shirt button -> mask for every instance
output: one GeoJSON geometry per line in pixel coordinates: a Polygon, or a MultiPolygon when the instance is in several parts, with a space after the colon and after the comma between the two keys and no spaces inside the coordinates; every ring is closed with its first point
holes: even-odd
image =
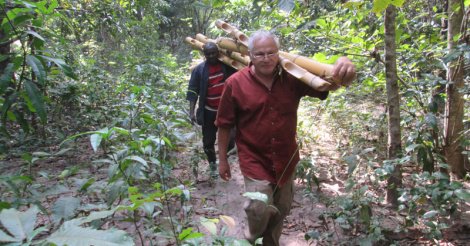
{"type": "Polygon", "coordinates": [[[273,109],[273,107],[270,107],[271,112],[273,109]]]}
{"type": "Polygon", "coordinates": [[[274,125],[274,122],[272,122],[272,125],[274,125]]]}

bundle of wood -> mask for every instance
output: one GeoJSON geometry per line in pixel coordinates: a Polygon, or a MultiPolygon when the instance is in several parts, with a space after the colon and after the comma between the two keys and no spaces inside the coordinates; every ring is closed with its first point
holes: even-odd
{"type": "MultiPolygon", "coordinates": [[[[250,63],[248,44],[248,37],[242,32],[235,27],[221,20],[216,20],[216,26],[229,34],[230,38],[224,37],[219,37],[216,39],[210,39],[202,34],[197,34],[194,38],[190,37],[186,37],[185,42],[192,46],[194,49],[201,50],[203,49],[203,45],[208,42],[213,42],[217,44],[220,54],[219,59],[224,63],[233,67],[238,70],[242,69],[250,63]]],[[[333,66],[328,64],[324,64],[306,57],[289,53],[287,52],[279,51],[281,65],[284,70],[313,88],[321,91],[328,90],[336,81],[332,80],[332,74],[333,66]]]]}

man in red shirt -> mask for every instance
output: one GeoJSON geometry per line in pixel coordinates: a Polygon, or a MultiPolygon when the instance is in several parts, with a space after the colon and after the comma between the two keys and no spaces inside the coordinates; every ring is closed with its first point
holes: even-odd
{"type": "MultiPolygon", "coordinates": [[[[279,62],[279,43],[277,37],[266,31],[257,31],[249,38],[249,47],[251,63],[248,67],[231,76],[226,82],[224,91],[220,103],[216,121],[218,128],[218,145],[220,149],[226,149],[231,127],[237,127],[236,139],[240,168],[245,180],[245,192],[260,192],[266,194],[268,199],[267,203],[257,200],[247,199],[244,208],[247,215],[248,227],[245,231],[245,238],[253,243],[258,237],[263,237],[263,245],[279,245],[279,239],[281,234],[283,220],[290,210],[293,197],[293,179],[295,168],[299,159],[299,153],[296,141],[297,111],[301,97],[308,96],[324,99],[328,96],[328,91],[318,91],[310,87],[281,69],[279,62]]],[[[341,85],[348,85],[355,79],[355,67],[347,57],[340,57],[334,66],[333,78],[342,81],[341,85]]],[[[225,181],[231,178],[230,167],[227,160],[227,152],[219,150],[219,174],[225,181]]],[[[339,85],[334,85],[329,89],[337,89],[339,85]]]]}
{"type": "MultiPolygon", "coordinates": [[[[208,42],[203,47],[203,51],[206,61],[198,65],[192,72],[188,87],[187,95],[187,99],[190,103],[190,120],[194,125],[195,122],[202,126],[203,144],[203,148],[208,160],[211,171],[211,178],[214,179],[219,176],[217,171],[215,145],[217,129],[214,123],[225,81],[229,76],[236,72],[236,70],[218,60],[219,56],[219,51],[217,45],[212,42],[208,42]],[[197,114],[194,113],[197,101],[198,105],[197,114]]],[[[229,150],[234,147],[234,140],[232,135],[229,145],[229,150]]]]}

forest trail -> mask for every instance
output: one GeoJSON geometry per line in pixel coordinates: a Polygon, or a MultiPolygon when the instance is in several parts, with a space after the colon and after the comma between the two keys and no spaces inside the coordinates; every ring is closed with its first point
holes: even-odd
{"type": "MultiPolygon", "coordinates": [[[[175,170],[175,176],[185,179],[189,179],[195,183],[195,189],[191,191],[192,203],[195,215],[193,221],[196,225],[200,221],[200,217],[211,218],[219,218],[220,214],[232,217],[236,223],[233,228],[227,228],[226,236],[242,239],[244,238],[243,233],[245,226],[245,213],[243,209],[243,204],[246,199],[243,195],[244,191],[244,184],[243,177],[239,169],[238,158],[236,154],[229,156],[232,177],[229,181],[225,181],[220,178],[214,183],[209,182],[209,169],[207,161],[202,158],[198,163],[198,175],[197,180],[190,167],[190,150],[185,154],[179,153],[181,159],[177,162],[181,164],[175,170]]],[[[315,162],[318,166],[318,170],[321,174],[321,192],[316,185],[311,186],[312,191],[307,195],[305,191],[307,185],[302,183],[300,179],[295,180],[295,193],[291,211],[284,221],[284,226],[280,241],[281,246],[294,246],[318,245],[314,242],[305,240],[305,234],[311,230],[315,230],[321,232],[325,231],[330,231],[321,220],[320,217],[327,209],[324,203],[319,201],[322,197],[333,197],[344,188],[342,183],[330,174],[331,165],[335,165],[337,170],[342,169],[337,162],[338,153],[335,153],[334,147],[334,143],[327,139],[323,139],[326,140],[322,146],[318,146],[313,150],[301,150],[301,158],[304,151],[310,152],[303,154],[315,155],[315,162]]],[[[198,148],[202,151],[202,147],[200,140],[196,139],[193,143],[193,148],[198,148]]],[[[199,229],[209,234],[205,228],[199,224],[199,229]]],[[[220,227],[224,225],[221,221],[218,225],[219,233],[220,227]]]]}
{"type": "MultiPolygon", "coordinates": [[[[195,215],[193,221],[197,222],[200,221],[200,217],[211,218],[217,218],[221,215],[229,216],[235,220],[235,226],[231,228],[227,227],[227,231],[226,236],[243,239],[243,233],[245,226],[245,213],[243,209],[243,204],[246,198],[243,197],[244,189],[244,184],[243,177],[240,171],[236,156],[231,156],[230,160],[232,177],[230,181],[225,181],[219,178],[215,182],[211,183],[208,178],[208,170],[207,164],[202,162],[199,170],[200,172],[197,184],[191,194],[192,198],[192,204],[195,215]]],[[[300,184],[296,183],[295,188],[295,195],[292,209],[290,214],[285,220],[283,233],[281,237],[281,245],[286,246],[298,246],[309,245],[304,238],[305,231],[313,226],[322,226],[314,222],[324,208],[320,205],[311,204],[306,198],[302,197],[302,190],[304,189],[300,184]]],[[[200,226],[200,230],[204,231],[204,227],[200,226]]],[[[224,225],[221,221],[218,226],[224,225]]],[[[205,233],[209,233],[206,229],[205,233]]]]}

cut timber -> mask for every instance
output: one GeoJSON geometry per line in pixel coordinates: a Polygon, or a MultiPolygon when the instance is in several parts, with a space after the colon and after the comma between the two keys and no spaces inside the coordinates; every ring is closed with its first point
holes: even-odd
{"type": "Polygon", "coordinates": [[[310,73],[306,70],[289,60],[284,58],[280,58],[280,62],[283,69],[287,71],[287,72],[303,82],[309,86],[319,91],[328,91],[331,87],[332,89],[333,85],[317,76],[310,73]]]}
{"type": "Polygon", "coordinates": [[[247,36],[236,28],[225,22],[221,20],[217,20],[216,22],[216,26],[221,29],[223,30],[230,35],[235,38],[246,47],[248,47],[248,36],[247,36]]]}

